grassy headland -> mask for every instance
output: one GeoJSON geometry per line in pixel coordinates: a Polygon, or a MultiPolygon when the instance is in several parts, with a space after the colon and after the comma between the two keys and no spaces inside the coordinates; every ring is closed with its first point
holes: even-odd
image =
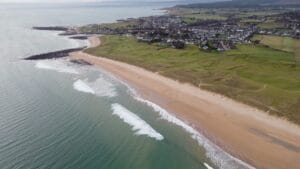
{"type": "Polygon", "coordinates": [[[149,45],[144,43],[140,43],[134,38],[122,36],[106,36],[101,37],[102,45],[98,47],[86,50],[86,52],[97,56],[101,56],[139,66],[160,74],[183,82],[187,82],[205,89],[225,95],[229,97],[257,107],[271,113],[288,119],[296,123],[300,124],[300,71],[297,69],[296,60],[293,53],[276,50],[259,45],[240,45],[234,50],[227,51],[222,53],[201,51],[195,46],[187,46],[184,50],[180,50],[169,48],[165,48],[156,44],[149,45]]]}

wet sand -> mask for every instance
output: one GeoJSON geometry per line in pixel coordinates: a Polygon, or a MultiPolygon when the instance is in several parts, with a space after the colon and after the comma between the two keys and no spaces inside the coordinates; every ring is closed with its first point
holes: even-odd
{"type": "MultiPolygon", "coordinates": [[[[285,120],[271,116],[266,113],[246,105],[217,94],[203,90],[188,84],[183,84],[155,73],[146,70],[135,66],[101,57],[92,56],[83,52],[73,52],[70,57],[73,59],[81,59],[92,64],[96,65],[129,84],[135,89],[141,97],[155,103],[160,106],[173,113],[179,118],[187,122],[196,129],[202,133],[214,143],[235,157],[257,168],[268,169],[300,169],[300,127],[285,120]]],[[[96,37],[90,37],[90,47],[94,47],[100,45],[100,40],[96,37]]]]}

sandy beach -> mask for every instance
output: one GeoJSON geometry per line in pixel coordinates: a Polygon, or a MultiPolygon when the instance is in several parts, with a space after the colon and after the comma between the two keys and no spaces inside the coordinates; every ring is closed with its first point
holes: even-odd
{"type": "MultiPolygon", "coordinates": [[[[214,143],[235,157],[257,168],[266,169],[300,169],[300,127],[285,120],[271,116],[266,113],[246,105],[217,94],[206,91],[188,84],[183,84],[155,73],[132,65],[104,58],[90,55],[83,52],[75,52],[70,54],[71,59],[80,59],[100,67],[133,87],[141,97],[155,103],[160,106],[173,113],[179,118],[187,122],[196,129],[202,133],[214,143]]],[[[90,47],[95,47],[100,45],[100,40],[96,37],[90,37],[90,47]]]]}

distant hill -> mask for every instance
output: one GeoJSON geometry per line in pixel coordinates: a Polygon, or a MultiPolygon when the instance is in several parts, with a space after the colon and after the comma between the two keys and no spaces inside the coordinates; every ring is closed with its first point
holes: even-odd
{"type": "Polygon", "coordinates": [[[282,4],[300,4],[300,0],[279,0],[279,3],[282,4]]]}
{"type": "Polygon", "coordinates": [[[208,3],[201,3],[185,5],[179,5],[179,7],[190,7],[209,8],[229,8],[233,7],[242,8],[254,7],[271,6],[291,5],[300,5],[300,0],[230,0],[232,1],[227,1],[208,3]]]}
{"type": "MultiPolygon", "coordinates": [[[[265,4],[274,5],[274,4],[281,5],[296,4],[300,4],[300,0],[254,0],[254,2],[261,5],[265,4]]],[[[236,1],[242,1],[240,0],[233,0],[236,1]]]]}

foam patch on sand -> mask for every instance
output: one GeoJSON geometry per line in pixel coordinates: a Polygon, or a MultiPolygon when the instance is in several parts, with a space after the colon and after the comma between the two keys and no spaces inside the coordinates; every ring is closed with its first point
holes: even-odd
{"type": "Polygon", "coordinates": [[[87,93],[95,94],[95,91],[89,86],[84,82],[81,80],[77,80],[73,85],[73,86],[75,90],[87,93]]]}
{"type": "Polygon", "coordinates": [[[104,97],[113,97],[117,96],[117,93],[113,84],[106,79],[102,77],[101,77],[93,81],[88,81],[87,79],[83,80],[78,80],[75,82],[74,82],[73,86],[75,90],[79,91],[93,94],[97,96],[104,97]]]}
{"type": "Polygon", "coordinates": [[[64,60],[60,59],[51,60],[45,60],[37,61],[35,67],[41,69],[53,70],[59,72],[73,74],[79,74],[79,72],[74,68],[70,65],[68,65],[68,62],[64,60]]]}
{"type": "MultiPolygon", "coordinates": [[[[196,140],[198,144],[204,147],[206,151],[206,155],[214,164],[215,165],[222,169],[253,169],[255,168],[246,163],[238,159],[227,153],[219,147],[213,143],[203,135],[199,132],[187,124],[164,109],[157,105],[147,100],[145,100],[136,96],[134,96],[136,100],[137,100],[146,104],[154,109],[154,111],[158,112],[161,118],[179,126],[183,128],[186,132],[190,133],[192,138],[196,140]]],[[[205,165],[208,169],[208,164],[207,166],[205,165]]]]}
{"type": "Polygon", "coordinates": [[[114,103],[116,104],[112,104],[111,107],[113,111],[113,115],[116,115],[126,123],[132,126],[132,130],[136,132],[134,133],[137,135],[146,135],[157,140],[163,140],[164,138],[161,134],[156,131],[148,124],[143,120],[135,114],[131,112],[121,105],[114,103]]]}

